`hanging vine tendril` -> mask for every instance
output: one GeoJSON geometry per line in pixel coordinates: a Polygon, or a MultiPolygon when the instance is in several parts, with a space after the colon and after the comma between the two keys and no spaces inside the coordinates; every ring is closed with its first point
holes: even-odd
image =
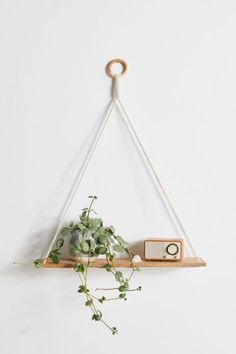
{"type": "Polygon", "coordinates": [[[91,309],[92,313],[92,320],[101,322],[110,330],[112,334],[117,334],[118,332],[116,327],[110,325],[103,319],[103,315],[98,306],[108,301],[127,300],[127,296],[129,292],[137,291],[141,291],[141,286],[134,288],[130,288],[130,281],[135,271],[139,271],[139,268],[131,263],[131,270],[129,275],[125,276],[121,271],[116,269],[114,260],[117,253],[126,253],[132,262],[133,254],[129,249],[128,244],[121,236],[117,235],[113,226],[106,227],[103,223],[102,219],[97,217],[91,217],[91,214],[96,214],[93,205],[97,197],[95,196],[89,196],[90,201],[89,206],[83,209],[78,222],[71,222],[68,226],[64,226],[61,230],[58,238],[56,242],[56,247],[51,251],[46,259],[37,259],[33,262],[36,268],[40,268],[46,260],[50,260],[56,264],[60,262],[61,252],[66,237],[70,237],[69,248],[69,253],[76,258],[76,262],[74,266],[74,270],[79,276],[81,284],[79,286],[78,293],[85,295],[85,305],[91,309]],[[117,285],[110,288],[96,288],[93,294],[88,287],[88,273],[92,258],[99,255],[104,255],[106,262],[104,269],[112,275],[117,285]],[[115,295],[107,297],[103,294],[99,296],[101,291],[112,293],[115,295]]]}

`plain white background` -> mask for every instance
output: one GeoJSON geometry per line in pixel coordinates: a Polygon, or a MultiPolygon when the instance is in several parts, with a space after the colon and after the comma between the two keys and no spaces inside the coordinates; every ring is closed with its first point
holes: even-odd
{"type": "MultiPolygon", "coordinates": [[[[54,1],[2,1],[0,3],[0,81],[1,227],[1,314],[0,345],[2,354],[24,353],[49,354],[69,352],[102,353],[107,351],[141,353],[147,351],[171,353],[232,353],[235,343],[235,214],[235,168],[236,24],[236,5],[234,1],[150,1],[125,0],[75,1],[70,0],[54,1]],[[37,270],[30,266],[12,266],[13,261],[27,261],[39,256],[46,247],[51,228],[58,215],[65,196],[86,152],[110,97],[110,80],[103,71],[106,64],[113,57],[123,57],[129,64],[128,76],[121,81],[121,95],[126,108],[199,254],[208,261],[208,267],[199,269],[145,270],[135,276],[133,284],[142,285],[144,291],[132,295],[127,302],[104,305],[104,315],[109,322],[119,328],[119,336],[111,336],[102,325],[92,322],[84,301],[77,293],[78,282],[77,275],[70,270],[37,270]]],[[[108,224],[113,223],[118,231],[133,244],[149,236],[171,236],[174,231],[156,195],[118,114],[114,114],[88,170],[71,212],[75,217],[86,204],[88,194],[98,194],[96,209],[108,224]]],[[[98,270],[91,272],[91,287],[109,284],[108,275],[98,270]]]]}

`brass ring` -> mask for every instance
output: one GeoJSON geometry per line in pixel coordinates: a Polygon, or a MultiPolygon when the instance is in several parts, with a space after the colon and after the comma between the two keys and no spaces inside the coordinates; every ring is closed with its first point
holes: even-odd
{"type": "Polygon", "coordinates": [[[108,63],[106,67],[106,71],[107,75],[111,77],[111,78],[120,77],[124,76],[126,74],[128,67],[127,63],[122,59],[114,59],[109,62],[108,63]],[[121,64],[122,68],[122,72],[119,74],[114,74],[112,70],[112,66],[117,63],[121,64]]]}

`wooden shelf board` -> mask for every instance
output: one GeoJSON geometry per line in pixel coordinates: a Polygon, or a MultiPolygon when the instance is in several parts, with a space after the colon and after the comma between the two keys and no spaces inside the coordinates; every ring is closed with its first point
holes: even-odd
{"type": "MultiPolygon", "coordinates": [[[[171,268],[194,267],[200,267],[208,265],[202,258],[185,258],[180,261],[147,261],[143,260],[142,262],[135,264],[140,268],[171,268]]],[[[75,265],[75,260],[69,258],[67,259],[62,259],[58,264],[48,261],[42,266],[45,268],[71,268],[75,265]]],[[[124,258],[115,258],[114,263],[115,267],[120,268],[131,268],[131,263],[130,259],[124,258]]],[[[103,268],[106,263],[106,259],[99,258],[94,261],[90,263],[90,268],[103,268]]]]}

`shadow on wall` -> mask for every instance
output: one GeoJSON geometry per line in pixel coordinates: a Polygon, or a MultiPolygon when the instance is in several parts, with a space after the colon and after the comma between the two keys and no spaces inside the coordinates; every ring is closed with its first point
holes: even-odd
{"type": "Polygon", "coordinates": [[[94,137],[108,109],[110,104],[108,104],[100,115],[99,119],[95,123],[86,138],[82,143],[81,146],[70,163],[68,168],[56,187],[48,200],[42,209],[40,214],[34,222],[27,234],[28,234],[20,249],[16,252],[15,259],[16,261],[20,261],[24,260],[25,262],[34,260],[34,259],[42,257],[52,238],[56,230],[60,215],[65,205],[65,202],[69,194],[73,187],[75,177],[80,173],[83,162],[86,158],[94,137]]]}
{"type": "Polygon", "coordinates": [[[134,243],[130,244],[129,249],[130,247],[131,252],[136,255],[140,255],[140,256],[143,260],[144,256],[144,242],[145,241],[142,240],[138,241],[134,243]]]}

